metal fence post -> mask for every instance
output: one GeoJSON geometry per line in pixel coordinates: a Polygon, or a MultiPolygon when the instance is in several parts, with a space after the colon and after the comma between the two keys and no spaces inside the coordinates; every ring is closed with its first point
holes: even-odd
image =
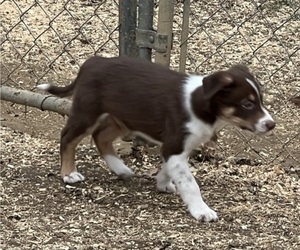
{"type": "MultiPolygon", "coordinates": [[[[153,20],[154,4],[154,0],[139,0],[138,7],[138,28],[144,30],[153,30],[153,20]]],[[[140,47],[139,50],[139,57],[147,60],[151,61],[151,59],[152,49],[148,47],[140,47]]]]}
{"type": "Polygon", "coordinates": [[[135,34],[137,19],[137,0],[119,0],[119,22],[120,26],[119,33],[119,56],[137,57],[138,51],[135,40],[136,36],[135,34]]]}
{"type": "Polygon", "coordinates": [[[181,36],[180,54],[179,71],[184,72],[185,72],[186,61],[187,53],[188,36],[189,30],[189,24],[190,6],[190,0],[184,0],[183,13],[183,18],[181,36]]]}
{"type": "Polygon", "coordinates": [[[175,6],[174,0],[160,0],[159,3],[158,24],[157,32],[160,34],[167,35],[167,48],[166,52],[161,53],[161,52],[156,51],[155,56],[155,62],[164,65],[169,66],[170,62],[170,57],[172,45],[172,30],[173,26],[174,8],[174,4],[175,6]]]}

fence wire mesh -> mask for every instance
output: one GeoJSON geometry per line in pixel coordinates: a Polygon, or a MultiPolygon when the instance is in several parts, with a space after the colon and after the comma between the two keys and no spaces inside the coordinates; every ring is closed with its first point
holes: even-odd
{"type": "Polygon", "coordinates": [[[88,57],[94,54],[100,53],[105,56],[118,56],[118,6],[117,1],[88,1],[16,1],[10,0],[1,2],[2,21],[1,24],[2,67],[3,75],[2,80],[3,84],[12,84],[21,88],[33,87],[38,83],[42,81],[53,82],[65,82],[72,79],[76,73],[80,64],[88,57]]]}
{"type": "MultiPolygon", "coordinates": [[[[190,17],[189,34],[186,40],[188,44],[186,72],[196,72],[200,74],[206,74],[219,69],[223,69],[237,63],[244,63],[249,66],[261,82],[264,92],[264,99],[266,106],[271,112],[277,123],[276,129],[268,136],[261,138],[245,133],[238,129],[230,127],[221,132],[222,136],[218,144],[218,151],[242,160],[249,159],[255,163],[268,163],[279,162],[288,166],[299,166],[300,160],[300,108],[289,102],[292,97],[299,95],[300,89],[299,73],[300,65],[299,35],[300,25],[299,1],[258,1],[254,0],[242,1],[199,1],[193,0],[190,5],[190,17]]],[[[180,29],[182,21],[182,6],[175,12],[175,25],[174,51],[177,51],[172,56],[173,67],[178,68],[180,41],[180,29]]]]}
{"type": "MultiPolygon", "coordinates": [[[[221,131],[222,139],[218,142],[217,151],[228,157],[232,156],[239,159],[241,163],[249,161],[255,164],[279,162],[288,166],[299,166],[300,160],[300,109],[290,102],[290,98],[300,94],[299,71],[300,62],[299,37],[299,2],[290,0],[257,1],[251,0],[198,1],[194,0],[191,4],[186,71],[190,73],[206,74],[229,66],[236,63],[246,63],[261,81],[265,93],[264,97],[267,108],[271,111],[277,122],[277,127],[270,135],[260,138],[231,127],[221,131]]],[[[1,2],[1,56],[2,84],[23,89],[33,89],[38,83],[47,82],[64,85],[73,79],[77,72],[80,64],[88,57],[94,54],[98,54],[109,57],[118,55],[118,1],[109,0],[103,1],[98,0],[32,1],[21,1],[7,0],[1,2]]],[[[174,43],[171,58],[171,67],[178,69],[181,41],[180,37],[182,20],[182,6],[184,1],[176,1],[174,23],[174,43]]],[[[157,22],[157,1],[155,7],[155,22],[157,22]]]]}

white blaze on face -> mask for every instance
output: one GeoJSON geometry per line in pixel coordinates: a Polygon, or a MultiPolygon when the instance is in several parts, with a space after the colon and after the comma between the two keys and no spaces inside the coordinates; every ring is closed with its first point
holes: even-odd
{"type": "Polygon", "coordinates": [[[260,107],[264,114],[256,123],[254,126],[255,126],[255,133],[261,134],[264,133],[268,132],[269,130],[268,124],[273,123],[275,122],[269,113],[264,107],[261,100],[259,91],[257,87],[254,83],[254,82],[247,78],[246,79],[246,80],[252,87],[257,95],[257,97],[259,101],[260,107]]]}
{"type": "Polygon", "coordinates": [[[261,133],[265,133],[269,131],[269,129],[267,125],[268,124],[275,121],[273,119],[271,116],[268,111],[264,108],[262,108],[263,112],[264,112],[264,116],[258,120],[258,121],[255,125],[256,132],[260,134],[261,133]]]}

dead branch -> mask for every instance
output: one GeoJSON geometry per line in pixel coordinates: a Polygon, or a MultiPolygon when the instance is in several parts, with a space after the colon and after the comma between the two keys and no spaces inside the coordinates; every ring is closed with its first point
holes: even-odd
{"type": "Polygon", "coordinates": [[[70,110],[72,102],[70,100],[50,95],[45,95],[25,90],[22,90],[6,86],[1,86],[0,89],[1,96],[1,100],[7,101],[15,103],[29,106],[37,108],[41,110],[45,110],[52,111],[58,113],[62,115],[69,115],[70,110]]]}

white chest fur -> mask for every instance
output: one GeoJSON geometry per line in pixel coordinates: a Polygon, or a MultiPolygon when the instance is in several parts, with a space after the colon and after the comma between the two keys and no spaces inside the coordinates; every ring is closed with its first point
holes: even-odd
{"type": "Polygon", "coordinates": [[[189,152],[201,144],[204,144],[210,140],[213,135],[215,131],[222,127],[222,122],[220,121],[215,122],[213,125],[206,123],[197,117],[195,115],[192,109],[191,104],[191,96],[194,91],[199,87],[203,86],[203,76],[198,76],[192,75],[187,77],[186,82],[184,86],[184,103],[187,111],[190,117],[189,121],[186,125],[187,131],[191,134],[187,138],[185,142],[185,152],[189,152]]]}

